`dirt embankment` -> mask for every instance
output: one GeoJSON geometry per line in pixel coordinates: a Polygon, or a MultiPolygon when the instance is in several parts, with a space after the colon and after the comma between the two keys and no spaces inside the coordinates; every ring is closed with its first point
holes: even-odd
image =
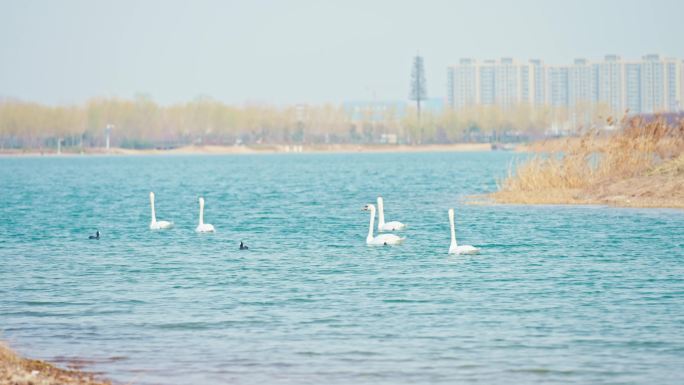
{"type": "Polygon", "coordinates": [[[102,381],[95,379],[94,375],[77,370],[72,370],[60,369],[44,361],[28,359],[20,357],[6,346],[0,343],[0,385],[112,385],[107,381],[102,381]]]}

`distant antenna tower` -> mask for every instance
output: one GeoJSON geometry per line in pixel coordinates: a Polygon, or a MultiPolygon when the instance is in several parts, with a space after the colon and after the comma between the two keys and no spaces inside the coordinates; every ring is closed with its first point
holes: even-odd
{"type": "Polygon", "coordinates": [[[112,124],[107,124],[106,129],[105,127],[106,141],[106,149],[108,153],[110,149],[110,135],[112,130],[115,126],[112,124]]]}
{"type": "Polygon", "coordinates": [[[421,108],[421,101],[424,101],[427,97],[427,90],[423,57],[418,54],[414,58],[411,76],[411,83],[410,100],[416,101],[417,109],[417,117],[420,122],[421,108]]]}

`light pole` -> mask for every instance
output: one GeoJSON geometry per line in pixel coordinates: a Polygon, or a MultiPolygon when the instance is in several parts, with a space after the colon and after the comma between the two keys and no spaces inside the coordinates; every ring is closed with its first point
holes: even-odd
{"type": "Polygon", "coordinates": [[[110,134],[112,130],[115,126],[112,124],[107,124],[106,129],[105,127],[106,141],[106,149],[108,153],[110,149],[110,134]]]}

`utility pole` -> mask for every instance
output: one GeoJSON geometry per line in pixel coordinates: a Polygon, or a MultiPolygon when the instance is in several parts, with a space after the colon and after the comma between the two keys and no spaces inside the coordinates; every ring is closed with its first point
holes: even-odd
{"type": "Polygon", "coordinates": [[[411,83],[410,100],[416,101],[418,126],[420,126],[421,132],[421,136],[420,140],[422,143],[421,109],[421,101],[424,101],[427,97],[427,89],[426,85],[424,64],[423,59],[420,55],[415,55],[411,75],[411,83]]]}

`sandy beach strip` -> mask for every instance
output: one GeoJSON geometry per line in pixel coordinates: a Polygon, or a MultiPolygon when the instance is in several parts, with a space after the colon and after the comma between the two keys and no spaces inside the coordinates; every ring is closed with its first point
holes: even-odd
{"type": "Polygon", "coordinates": [[[6,345],[0,342],[0,385],[110,385],[112,382],[96,379],[93,374],[77,370],[61,369],[45,361],[23,358],[13,351],[6,345]]]}

